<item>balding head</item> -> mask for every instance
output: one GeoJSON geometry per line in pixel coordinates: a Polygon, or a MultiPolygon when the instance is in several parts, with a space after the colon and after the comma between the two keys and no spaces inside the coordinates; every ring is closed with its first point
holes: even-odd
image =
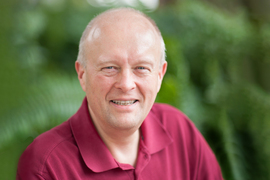
{"type": "MultiPolygon", "coordinates": [[[[110,31],[118,31],[119,39],[123,38],[125,37],[120,37],[122,33],[124,34],[126,30],[135,30],[144,29],[149,32],[149,34],[156,36],[151,38],[157,41],[152,43],[160,43],[160,67],[165,61],[166,56],[165,51],[165,45],[163,39],[159,30],[154,21],[150,18],[141,12],[131,8],[119,8],[117,9],[112,9],[104,12],[93,19],[87,26],[81,37],[79,48],[79,52],[78,56],[77,61],[85,67],[86,65],[86,45],[88,50],[92,48],[88,46],[94,45],[93,42],[98,39],[101,35],[101,31],[106,34],[110,34],[110,31]]],[[[150,37],[152,36],[148,36],[146,37],[150,37]]],[[[107,37],[102,37],[105,38],[107,37]]],[[[136,37],[139,38],[141,37],[136,37]]],[[[144,45],[145,47],[145,42],[144,45]]]]}
{"type": "Polygon", "coordinates": [[[99,132],[106,134],[109,132],[116,133],[120,131],[124,131],[131,134],[137,131],[143,121],[146,117],[154,103],[157,94],[160,89],[164,75],[166,72],[167,64],[164,59],[164,44],[160,34],[155,24],[144,15],[136,10],[124,8],[107,11],[99,15],[90,22],[82,36],[78,61],[74,63],[82,89],[86,92],[89,110],[92,119],[99,132]]]}

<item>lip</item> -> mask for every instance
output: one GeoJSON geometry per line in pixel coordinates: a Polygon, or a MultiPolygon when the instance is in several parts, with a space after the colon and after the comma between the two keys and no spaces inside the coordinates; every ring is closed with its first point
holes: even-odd
{"type": "Polygon", "coordinates": [[[111,99],[110,101],[114,100],[115,101],[129,101],[132,100],[130,101],[135,100],[139,100],[135,98],[114,98],[116,99],[111,99]]]}
{"type": "Polygon", "coordinates": [[[131,100],[125,101],[115,100],[110,101],[116,104],[121,105],[122,105],[126,106],[134,104],[137,100],[131,100]]]}
{"type": "Polygon", "coordinates": [[[130,98],[121,99],[123,98],[119,99],[113,99],[109,101],[110,105],[111,105],[117,109],[117,110],[126,111],[131,111],[138,105],[139,101],[138,99],[130,98]],[[112,101],[136,101],[132,104],[128,105],[122,105],[113,103],[112,101]]]}

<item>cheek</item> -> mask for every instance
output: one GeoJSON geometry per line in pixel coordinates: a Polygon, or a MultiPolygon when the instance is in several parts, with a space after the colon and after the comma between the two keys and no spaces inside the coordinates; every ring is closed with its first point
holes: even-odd
{"type": "Polygon", "coordinates": [[[155,98],[156,95],[158,91],[158,80],[157,76],[150,76],[140,81],[140,86],[139,84],[141,92],[145,95],[145,98],[155,98]]]}
{"type": "Polygon", "coordinates": [[[112,80],[110,78],[102,76],[97,75],[95,76],[90,76],[88,80],[87,91],[95,96],[99,96],[99,97],[104,95],[104,96],[107,94],[110,89],[112,85],[112,80]]]}
{"type": "Polygon", "coordinates": [[[162,78],[159,78],[158,76],[157,83],[157,91],[158,93],[161,87],[162,82],[162,78]]]}

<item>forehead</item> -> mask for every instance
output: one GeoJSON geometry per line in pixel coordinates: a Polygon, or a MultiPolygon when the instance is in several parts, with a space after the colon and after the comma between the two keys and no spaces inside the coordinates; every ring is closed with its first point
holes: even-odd
{"type": "Polygon", "coordinates": [[[121,50],[126,49],[132,49],[132,51],[136,51],[136,54],[141,54],[145,51],[150,49],[150,48],[154,49],[152,53],[160,53],[160,47],[157,47],[159,43],[159,37],[155,29],[148,19],[147,19],[141,15],[133,14],[117,13],[119,14],[108,14],[104,17],[100,17],[92,26],[90,30],[86,39],[87,43],[87,51],[92,51],[91,54],[95,55],[99,53],[104,53],[108,54],[113,53],[119,49],[121,50]]]}
{"type": "Polygon", "coordinates": [[[154,38],[158,37],[159,35],[154,24],[145,16],[139,12],[135,10],[125,9],[117,9],[113,10],[110,10],[96,17],[91,24],[92,24],[86,38],[89,41],[93,40],[101,36],[103,34],[104,36],[108,36],[112,34],[117,37],[120,36],[126,35],[130,34],[127,32],[138,32],[132,35],[139,35],[144,31],[148,31],[148,32],[152,31],[152,35],[157,36],[152,38],[154,38]],[[102,34],[101,33],[102,30],[102,34]]]}

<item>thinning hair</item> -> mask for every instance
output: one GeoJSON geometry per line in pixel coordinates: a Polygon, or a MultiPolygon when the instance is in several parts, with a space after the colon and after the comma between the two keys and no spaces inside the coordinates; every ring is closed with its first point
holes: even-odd
{"type": "Polygon", "coordinates": [[[166,60],[166,50],[164,41],[160,31],[155,22],[155,21],[150,18],[150,17],[138,10],[136,10],[132,8],[123,7],[121,8],[114,8],[106,11],[98,15],[89,22],[84,31],[82,34],[79,45],[79,51],[77,59],[78,62],[85,67],[86,67],[86,55],[84,45],[85,42],[94,25],[100,21],[103,21],[102,16],[107,14],[109,13],[123,11],[131,12],[137,15],[139,15],[147,19],[154,28],[158,35],[160,39],[161,47],[161,51],[160,68],[162,65],[166,60]]]}

